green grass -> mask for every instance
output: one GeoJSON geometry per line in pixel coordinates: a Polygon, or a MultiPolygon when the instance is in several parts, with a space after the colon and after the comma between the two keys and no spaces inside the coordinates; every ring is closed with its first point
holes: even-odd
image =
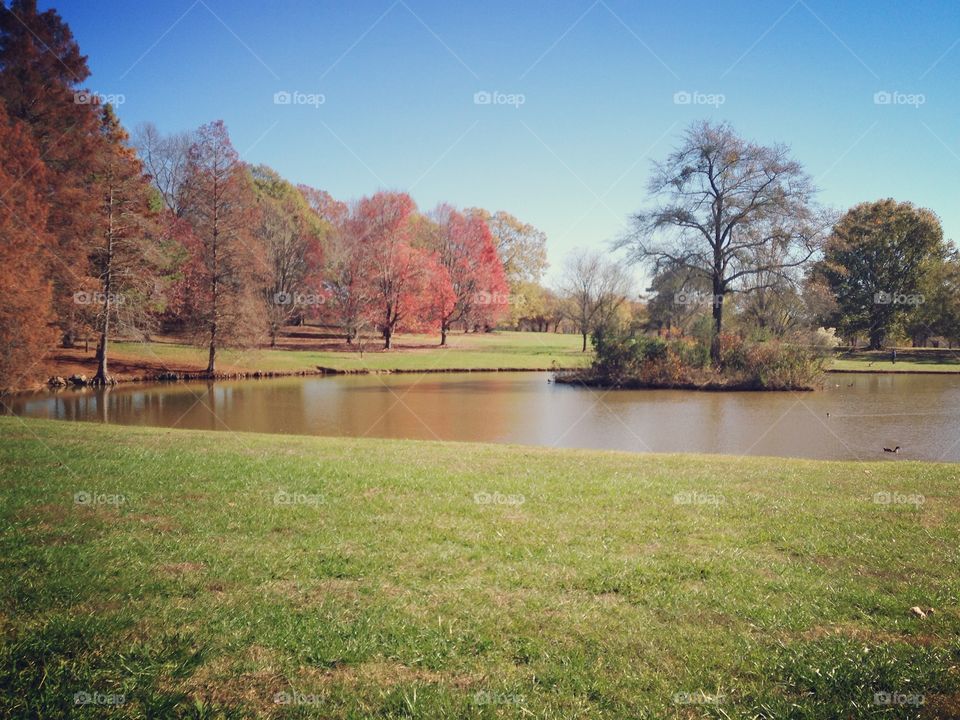
{"type": "MultiPolygon", "coordinates": [[[[589,364],[592,353],[581,353],[580,336],[548,333],[511,332],[498,332],[486,334],[451,334],[448,348],[439,348],[437,336],[399,335],[396,340],[399,350],[383,351],[378,341],[367,341],[362,359],[358,351],[267,349],[239,350],[221,350],[218,355],[218,367],[225,372],[253,370],[291,372],[315,369],[319,366],[341,370],[409,370],[478,369],[527,369],[574,368],[589,364]]],[[[202,368],[206,366],[207,354],[205,349],[184,344],[120,342],[113,345],[114,354],[125,361],[155,364],[159,362],[170,368],[202,368]]]]}
{"type": "Polygon", "coordinates": [[[960,373],[960,349],[944,349],[905,348],[897,350],[897,362],[892,363],[890,350],[872,351],[855,351],[841,353],[831,364],[829,369],[864,372],[905,372],[960,373]]]}
{"type": "Polygon", "coordinates": [[[0,418],[0,688],[0,716],[22,718],[110,717],[535,718],[845,718],[960,717],[960,486],[955,465],[904,462],[860,463],[567,451],[489,445],[209,433],[0,418]],[[874,692],[924,696],[923,707],[874,705],[874,692]],[[124,695],[124,705],[73,705],[76,692],[124,695]],[[124,503],[77,505],[77,492],[124,495],[124,503]],[[877,491],[923,496],[923,504],[877,504],[877,491]],[[476,503],[476,493],[501,493],[515,504],[476,503]],[[303,496],[295,505],[274,502],[279,490],[303,496]],[[915,605],[936,608],[925,620],[908,612],[915,605]],[[311,703],[277,704],[277,692],[311,703]]]}

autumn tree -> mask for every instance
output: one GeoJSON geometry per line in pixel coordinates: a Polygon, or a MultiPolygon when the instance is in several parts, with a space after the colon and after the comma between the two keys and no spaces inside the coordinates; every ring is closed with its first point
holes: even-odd
{"type": "Polygon", "coordinates": [[[111,333],[117,330],[127,332],[146,328],[151,319],[151,303],[156,300],[159,275],[168,263],[156,232],[155,215],[151,210],[149,182],[123,128],[109,104],[102,108],[101,140],[96,157],[96,169],[92,184],[99,201],[95,243],[90,254],[91,274],[97,281],[95,292],[81,294],[96,313],[93,324],[98,337],[96,355],[98,367],[92,383],[102,385],[110,383],[108,371],[108,345],[111,333]]]}
{"type": "Polygon", "coordinates": [[[825,283],[835,298],[836,314],[824,319],[846,336],[862,332],[868,335],[870,349],[880,349],[898,322],[902,321],[924,299],[920,290],[925,275],[944,253],[942,228],[936,215],[929,210],[918,208],[909,203],[886,199],[858,205],[847,212],[835,225],[827,243],[822,261],[815,266],[814,275],[825,283]]]}
{"type": "Polygon", "coordinates": [[[509,289],[490,230],[485,220],[478,214],[465,215],[446,205],[441,205],[434,213],[435,226],[431,245],[448,277],[454,300],[448,309],[439,319],[442,346],[446,346],[448,333],[454,324],[471,322],[493,324],[501,311],[507,306],[509,289]]]}
{"type": "Polygon", "coordinates": [[[698,122],[688,129],[680,146],[662,163],[656,163],[648,191],[660,204],[633,217],[633,230],[618,243],[629,252],[629,260],[647,265],[655,273],[665,267],[684,268],[701,277],[710,286],[713,324],[711,360],[719,365],[725,298],[731,293],[752,291],[764,286],[759,276],[784,277],[805,264],[818,250],[830,221],[814,204],[815,187],[800,165],[790,158],[786,146],[763,146],[741,139],[730,126],[698,122]]]}
{"type": "Polygon", "coordinates": [[[607,259],[598,253],[578,251],[567,258],[561,283],[561,293],[565,301],[567,317],[573,322],[582,337],[582,351],[586,353],[588,336],[596,329],[614,318],[619,309],[628,299],[631,294],[631,280],[621,265],[607,259]]]}
{"type": "Polygon", "coordinates": [[[265,166],[257,166],[251,170],[253,181],[257,194],[257,216],[253,227],[259,246],[265,250],[269,273],[269,282],[264,291],[267,317],[271,346],[275,346],[279,330],[294,318],[316,310],[325,300],[322,285],[323,240],[326,233],[326,224],[310,207],[303,194],[294,186],[279,176],[277,172],[265,166]]]}
{"type": "Polygon", "coordinates": [[[18,388],[38,375],[39,365],[56,336],[52,326],[52,296],[50,284],[46,278],[44,258],[50,241],[47,228],[48,208],[43,199],[46,180],[39,153],[25,124],[9,117],[0,102],[0,239],[0,349],[0,392],[18,388]]]}
{"type": "Polygon", "coordinates": [[[0,97],[10,117],[23,122],[29,131],[45,168],[43,195],[57,200],[51,203],[47,217],[47,227],[56,251],[44,255],[55,290],[55,304],[65,346],[73,343],[77,328],[74,320],[78,307],[72,301],[74,291],[87,280],[82,271],[94,232],[96,196],[88,191],[99,134],[98,99],[80,87],[90,74],[85,57],[81,53],[70,29],[55,10],[38,11],[36,0],[12,0],[8,7],[0,2],[0,97]]]}
{"type": "Polygon", "coordinates": [[[422,320],[424,294],[428,278],[425,269],[428,255],[424,249],[415,247],[413,243],[416,206],[410,196],[404,193],[380,192],[358,202],[351,219],[350,235],[357,246],[356,250],[367,273],[365,293],[369,299],[365,314],[382,335],[385,349],[391,349],[396,331],[405,326],[418,326],[422,320]]]}
{"type": "Polygon", "coordinates": [[[489,228],[497,254],[502,264],[506,279],[512,288],[522,282],[539,282],[547,266],[546,243],[546,235],[535,227],[518,219],[506,211],[489,212],[480,208],[473,208],[467,211],[467,215],[476,216],[483,220],[489,228]]]}
{"type": "Polygon", "coordinates": [[[224,344],[247,345],[264,332],[262,292],[268,281],[268,265],[252,231],[253,211],[255,198],[250,176],[232,145],[224,122],[217,121],[199,128],[195,144],[191,147],[184,187],[184,214],[192,230],[187,242],[190,259],[186,266],[182,292],[184,311],[205,339],[208,350],[207,374],[215,375],[217,349],[224,344]]]}

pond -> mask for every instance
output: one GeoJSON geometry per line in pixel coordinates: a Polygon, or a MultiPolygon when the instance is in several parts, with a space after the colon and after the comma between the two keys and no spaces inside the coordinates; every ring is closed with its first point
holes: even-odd
{"type": "Polygon", "coordinates": [[[451,373],[320,377],[177,384],[129,384],[106,390],[87,389],[7,397],[4,411],[30,417],[228,431],[472,441],[649,452],[683,452],[764,455],[830,459],[885,459],[960,460],[960,375],[835,374],[828,376],[827,387],[817,392],[697,392],[664,390],[604,391],[551,383],[551,373],[451,373]],[[899,456],[883,452],[884,447],[902,446],[899,456]]]}

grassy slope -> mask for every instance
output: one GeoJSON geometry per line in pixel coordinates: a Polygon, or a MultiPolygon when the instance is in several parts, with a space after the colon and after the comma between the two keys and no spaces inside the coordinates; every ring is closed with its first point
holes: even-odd
{"type": "Polygon", "coordinates": [[[844,353],[831,363],[831,369],[864,372],[937,372],[960,373],[960,349],[923,349],[906,348],[897,350],[898,358],[896,363],[891,363],[891,354],[890,350],[878,351],[859,351],[844,353]]]}
{"type": "Polygon", "coordinates": [[[925,717],[955,717],[958,711],[960,494],[956,466],[909,463],[861,464],[699,456],[654,456],[461,444],[202,433],[0,418],[0,486],[2,490],[0,717],[192,716],[516,718],[739,717],[913,717],[917,708],[873,706],[873,692],[923,693],[925,717]],[[113,708],[72,706],[75,691],[125,694],[126,704],[113,708]],[[878,491],[924,494],[923,507],[875,504],[871,498],[878,491]],[[123,505],[77,506],[72,498],[77,491],[124,494],[123,505]],[[524,495],[521,505],[476,504],[477,492],[524,495]],[[276,505],[279,490],[318,496],[316,504],[276,505]],[[718,504],[676,504],[675,493],[717,495],[718,504]],[[295,693],[318,704],[276,705],[277,692],[295,693]],[[907,611],[912,605],[933,606],[937,613],[921,621],[907,611]]]}
{"type": "MultiPolygon", "coordinates": [[[[510,368],[550,369],[554,364],[567,368],[589,363],[589,354],[580,353],[580,336],[540,333],[500,332],[489,334],[451,335],[448,348],[438,348],[436,337],[404,335],[398,337],[398,345],[418,345],[414,348],[383,352],[376,343],[367,344],[362,360],[359,353],[334,350],[305,350],[265,349],[246,351],[222,350],[218,357],[220,369],[224,372],[249,371],[289,371],[312,370],[318,366],[340,369],[386,369],[419,370],[460,368],[465,369],[487,369],[510,368]]],[[[205,349],[179,344],[153,343],[115,343],[114,354],[126,361],[160,362],[172,369],[202,369],[206,364],[205,349]]]]}

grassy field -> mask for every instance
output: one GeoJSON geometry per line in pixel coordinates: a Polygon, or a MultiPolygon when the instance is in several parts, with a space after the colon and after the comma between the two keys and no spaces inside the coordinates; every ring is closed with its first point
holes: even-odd
{"type": "Polygon", "coordinates": [[[892,363],[890,350],[843,352],[831,364],[830,369],[863,372],[935,372],[960,373],[960,349],[905,348],[897,350],[897,362],[892,363]]]}
{"type": "MultiPolygon", "coordinates": [[[[439,348],[437,336],[415,335],[398,335],[395,350],[384,351],[376,340],[366,342],[362,358],[356,346],[352,348],[337,340],[328,340],[308,330],[299,335],[285,337],[278,349],[222,350],[218,353],[218,370],[225,373],[262,371],[291,373],[315,370],[320,367],[342,370],[370,370],[525,369],[575,368],[589,363],[591,353],[580,353],[581,341],[579,336],[550,333],[500,332],[485,334],[451,334],[446,348],[439,348]]],[[[207,351],[203,348],[174,341],[146,342],[116,342],[111,345],[111,372],[121,379],[170,371],[200,371],[206,367],[207,351]]],[[[81,372],[91,376],[96,372],[93,344],[87,350],[57,351],[54,372],[63,376],[81,372]]]]}
{"type": "Polygon", "coordinates": [[[960,490],[956,466],[912,463],[827,463],[778,459],[638,455],[462,444],[190,432],[0,418],[0,544],[0,717],[565,718],[789,718],[960,717],[960,490]],[[910,607],[935,608],[925,619],[912,615],[910,607]]]}

